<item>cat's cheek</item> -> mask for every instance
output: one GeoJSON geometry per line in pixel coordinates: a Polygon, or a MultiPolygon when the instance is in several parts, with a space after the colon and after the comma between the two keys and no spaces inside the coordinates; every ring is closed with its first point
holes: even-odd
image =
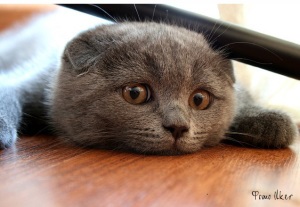
{"type": "Polygon", "coordinates": [[[213,147],[219,144],[223,138],[223,134],[225,133],[220,133],[218,134],[213,137],[207,139],[203,145],[203,147],[213,147]]]}

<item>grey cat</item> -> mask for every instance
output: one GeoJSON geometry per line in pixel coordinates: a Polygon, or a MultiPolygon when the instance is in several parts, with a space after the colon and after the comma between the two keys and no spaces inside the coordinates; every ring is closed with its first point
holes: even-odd
{"type": "Polygon", "coordinates": [[[51,131],[59,135],[63,140],[85,146],[94,146],[107,149],[126,150],[149,154],[180,154],[197,152],[204,147],[217,145],[222,139],[229,139],[250,146],[268,148],[280,148],[289,146],[298,135],[297,128],[289,116],[280,111],[269,110],[257,105],[249,93],[236,82],[231,62],[223,57],[221,52],[212,50],[202,35],[180,27],[159,23],[143,22],[127,22],[115,24],[101,25],[81,33],[66,44],[62,44],[64,49],[58,49],[53,46],[54,42],[50,42],[40,34],[41,30],[33,29],[34,32],[25,39],[23,29],[3,35],[0,40],[0,82],[0,149],[8,148],[16,142],[18,131],[35,129],[35,131],[51,125],[51,131]],[[1,46],[6,42],[6,47],[1,46]]]}

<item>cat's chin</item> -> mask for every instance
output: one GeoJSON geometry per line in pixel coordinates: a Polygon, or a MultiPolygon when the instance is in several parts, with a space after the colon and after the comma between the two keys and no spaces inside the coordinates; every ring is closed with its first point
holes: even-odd
{"type": "MultiPolygon", "coordinates": [[[[194,153],[200,150],[201,149],[194,151],[184,151],[178,149],[178,148],[174,148],[172,149],[157,151],[142,152],[143,154],[154,155],[172,156],[184,155],[194,153]]],[[[139,153],[142,153],[140,152],[136,151],[139,153]]]]}
{"type": "Polygon", "coordinates": [[[140,148],[136,146],[138,145],[132,146],[128,144],[130,143],[116,143],[111,143],[107,142],[103,143],[99,143],[87,144],[87,142],[82,142],[82,139],[81,141],[72,139],[68,139],[68,143],[77,146],[88,148],[101,149],[106,150],[110,150],[124,152],[134,152],[138,154],[153,155],[164,155],[168,156],[189,154],[194,153],[200,150],[203,146],[202,145],[204,144],[199,143],[195,144],[187,143],[184,138],[182,139],[177,140],[177,141],[170,137],[168,137],[168,138],[164,144],[158,144],[160,145],[144,148],[140,148]]]}
{"type": "Polygon", "coordinates": [[[130,148],[132,149],[124,149],[125,151],[130,152],[134,152],[138,154],[149,155],[167,156],[176,156],[190,154],[195,152],[182,151],[177,149],[173,149],[157,150],[150,150],[145,151],[145,150],[134,149],[130,148]]]}
{"type": "Polygon", "coordinates": [[[179,143],[175,141],[173,144],[167,147],[166,146],[163,148],[158,147],[153,149],[150,148],[146,149],[134,149],[132,148],[128,150],[131,151],[135,151],[135,152],[140,154],[155,155],[164,155],[168,156],[189,154],[194,153],[200,150],[203,147],[188,146],[180,144],[179,143]]]}
{"type": "Polygon", "coordinates": [[[177,149],[179,148],[175,148],[173,149],[167,150],[155,153],[156,154],[160,155],[175,156],[189,154],[197,152],[199,150],[195,151],[184,151],[177,149]]]}

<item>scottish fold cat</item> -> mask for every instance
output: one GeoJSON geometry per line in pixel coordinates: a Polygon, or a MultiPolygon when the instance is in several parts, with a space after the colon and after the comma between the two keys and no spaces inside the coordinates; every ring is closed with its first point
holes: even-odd
{"type": "Polygon", "coordinates": [[[297,136],[297,128],[289,116],[280,111],[266,109],[256,104],[255,100],[235,79],[231,62],[219,51],[214,51],[202,35],[178,26],[149,22],[127,22],[112,24],[98,20],[74,20],[74,14],[70,20],[65,20],[68,15],[64,12],[55,12],[32,21],[24,27],[15,28],[2,34],[0,40],[0,149],[8,148],[17,141],[18,132],[35,133],[46,131],[56,134],[64,141],[87,146],[118,150],[125,150],[149,154],[180,154],[196,152],[205,147],[217,145],[222,139],[229,139],[247,146],[267,148],[280,148],[289,146],[297,136]]]}

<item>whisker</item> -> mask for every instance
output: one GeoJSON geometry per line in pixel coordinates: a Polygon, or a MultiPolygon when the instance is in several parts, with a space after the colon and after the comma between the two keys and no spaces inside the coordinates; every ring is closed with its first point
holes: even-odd
{"type": "Polygon", "coordinates": [[[261,138],[256,136],[255,136],[251,134],[239,132],[229,131],[230,132],[226,132],[226,134],[237,135],[242,135],[254,138],[259,139],[261,138]]]}
{"type": "Polygon", "coordinates": [[[166,10],[166,15],[165,20],[168,20],[168,16],[169,12],[170,11],[166,10]]]}
{"type": "Polygon", "coordinates": [[[224,136],[225,139],[223,140],[227,140],[235,142],[239,144],[244,147],[246,146],[250,146],[254,148],[260,148],[258,146],[250,144],[251,143],[241,141],[228,136],[224,136]]]}
{"type": "Polygon", "coordinates": [[[154,8],[151,21],[153,21],[156,9],[156,5],[157,6],[155,3],[154,8]]]}
{"type": "Polygon", "coordinates": [[[39,117],[31,115],[31,114],[24,112],[23,111],[23,115],[24,115],[28,117],[30,117],[41,121],[45,121],[44,120],[39,118],[39,117]]]}
{"type": "MultiPolygon", "coordinates": [[[[216,37],[215,38],[215,39],[211,41],[214,42],[221,36],[229,29],[231,25],[227,25],[229,26],[220,34],[216,37]]],[[[220,25],[217,29],[221,26],[222,25],[220,25]]]]}
{"type": "Polygon", "coordinates": [[[211,42],[212,34],[214,31],[215,27],[217,23],[217,21],[216,21],[212,29],[207,37],[208,41],[211,42]]]}
{"type": "Polygon", "coordinates": [[[245,58],[230,58],[233,60],[238,60],[236,61],[243,60],[250,61],[258,64],[265,65],[270,65],[274,64],[270,62],[271,63],[266,63],[260,62],[245,58]]]}
{"type": "MultiPolygon", "coordinates": [[[[222,24],[218,24],[220,25],[214,30],[212,30],[211,38],[212,37],[213,37],[216,31],[221,27],[223,23],[222,24]]],[[[218,38],[213,39],[215,40],[211,40],[211,42],[213,42],[218,38]]],[[[216,24],[217,23],[215,23],[214,28],[216,24]]]]}
{"type": "MultiPolygon", "coordinates": [[[[230,131],[231,132],[227,132],[226,131],[225,136],[228,135],[240,135],[245,136],[256,139],[256,140],[260,140],[262,138],[257,136],[256,136],[252,134],[238,132],[234,132],[230,131]]],[[[258,148],[256,145],[254,146],[249,143],[247,143],[248,145],[258,148]]]]}
{"type": "Polygon", "coordinates": [[[112,16],[110,14],[100,7],[96,5],[92,4],[89,4],[94,7],[95,7],[103,12],[107,15],[113,20],[116,22],[114,23],[118,23],[118,21],[112,16]]]}
{"type": "Polygon", "coordinates": [[[80,73],[76,76],[76,78],[80,78],[80,77],[85,75],[89,73],[90,72],[89,69],[90,71],[89,67],[87,70],[80,73]]]}
{"type": "Polygon", "coordinates": [[[247,44],[256,46],[261,48],[267,51],[272,54],[280,60],[282,60],[282,58],[275,53],[270,50],[269,49],[254,43],[248,42],[232,42],[234,43],[229,43],[219,48],[219,50],[222,50],[227,47],[231,45],[238,44],[247,44]]]}
{"type": "MultiPolygon", "coordinates": [[[[51,127],[49,125],[44,127],[43,128],[36,132],[33,136],[34,137],[41,134],[41,132],[42,132],[47,129],[51,129],[51,127]]],[[[52,131],[51,132],[52,134],[52,131]]]]}
{"type": "Polygon", "coordinates": [[[137,8],[135,4],[134,3],[134,7],[138,17],[139,21],[141,21],[137,8]]]}

